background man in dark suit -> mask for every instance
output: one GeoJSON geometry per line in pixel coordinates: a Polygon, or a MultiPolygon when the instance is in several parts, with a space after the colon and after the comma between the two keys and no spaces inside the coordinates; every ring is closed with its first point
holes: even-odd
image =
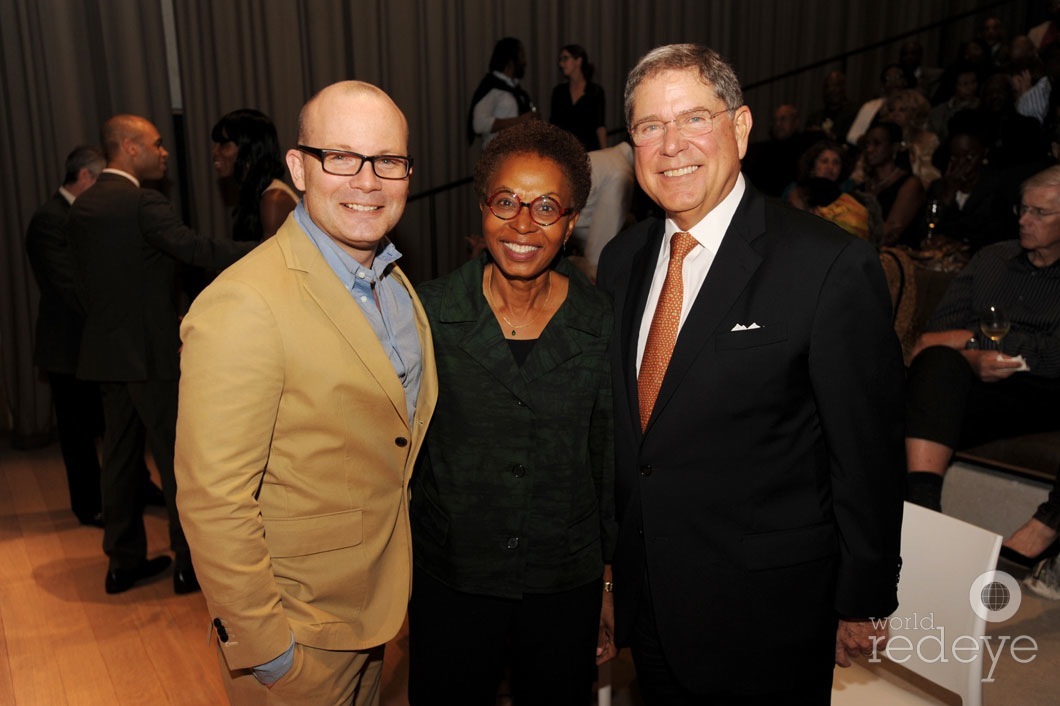
{"type": "Polygon", "coordinates": [[[649,219],[615,238],[602,253],[598,283],[615,298],[616,330],[613,363],[616,415],[616,508],[621,525],[612,574],[617,644],[631,645],[645,702],[654,704],[747,703],[829,703],[832,667],[886,639],[866,618],[886,616],[895,609],[902,497],[902,359],[891,325],[891,305],[878,259],[872,248],[819,219],[765,199],[745,183],[739,169],[753,121],[732,68],[709,48],[674,44],[646,54],[626,81],[626,117],[635,147],[635,170],[642,189],[666,211],[666,220],[649,219]]]}
{"type": "Polygon", "coordinates": [[[64,180],[57,192],[37,209],[27,229],[26,250],[41,294],[35,333],[34,362],[48,377],[52,391],[60,447],[66,471],[72,510],[82,524],[101,526],[100,469],[95,441],[103,429],[98,386],[75,378],[83,319],[74,284],[74,265],[64,230],[66,220],[74,200],[95,183],[106,162],[103,153],[95,146],[78,146],[66,158],[64,180]]]}
{"type": "Polygon", "coordinates": [[[179,336],[174,284],[176,262],[220,269],[250,249],[250,244],[216,240],[194,233],[181,222],[167,200],[157,191],[140,188],[140,181],[162,179],[168,155],[156,127],[142,116],[117,115],[103,124],[102,135],[107,164],[96,184],[75,201],[65,228],[73,249],[78,290],[86,315],[77,372],[79,378],[100,382],[105,422],[102,476],[104,550],[110,560],[104,587],[108,593],[124,592],[143,579],[161,572],[171,563],[168,555],[147,560],[140,473],[137,457],[143,450],[136,441],[138,424],[142,424],[161,479],[169,517],[171,547],[177,556],[173,587],[178,594],[199,589],[176,509],[173,467],[177,396],[179,336]]]}

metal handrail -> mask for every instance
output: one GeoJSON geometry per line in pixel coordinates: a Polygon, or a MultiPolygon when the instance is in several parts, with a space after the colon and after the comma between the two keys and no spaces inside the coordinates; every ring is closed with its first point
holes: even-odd
{"type": "MultiPolygon", "coordinates": [[[[1016,0],[993,0],[977,7],[921,26],[863,46],[783,72],[761,80],[744,85],[740,88],[745,92],[812,70],[835,63],[845,63],[849,58],[908,38],[929,30],[935,29],[954,21],[985,12],[1004,5],[1012,4],[1016,0]]],[[[429,228],[431,247],[432,277],[438,277],[437,225],[435,201],[436,196],[472,182],[472,178],[468,176],[409,196],[408,202],[413,202],[424,198],[428,199],[429,218],[429,228]]],[[[609,136],[623,134],[627,131],[622,127],[607,131],[609,136]]]]}

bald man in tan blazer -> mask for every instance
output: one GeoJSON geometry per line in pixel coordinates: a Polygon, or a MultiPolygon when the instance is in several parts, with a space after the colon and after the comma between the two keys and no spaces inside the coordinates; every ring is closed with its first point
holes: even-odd
{"type": "Polygon", "coordinates": [[[384,92],[368,84],[350,81],[327,87],[305,105],[299,119],[299,146],[286,155],[295,185],[306,195],[275,236],[221,276],[197,298],[182,326],[183,353],[176,458],[179,509],[220,646],[226,688],[233,704],[376,704],[378,700],[383,646],[401,627],[411,586],[411,552],[408,513],[408,483],[438,392],[428,320],[408,281],[393,261],[400,256],[385,237],[403,213],[411,172],[405,117],[384,92]]]}

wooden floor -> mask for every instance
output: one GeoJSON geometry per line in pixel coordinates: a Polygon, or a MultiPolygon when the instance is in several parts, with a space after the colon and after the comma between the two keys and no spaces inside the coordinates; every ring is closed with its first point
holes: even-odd
{"type": "MultiPolygon", "coordinates": [[[[220,680],[214,645],[208,638],[208,618],[202,594],[175,596],[169,570],[152,582],[116,596],[105,595],[103,584],[107,563],[101,549],[102,530],[79,526],[69,509],[65,478],[57,446],[35,451],[12,451],[6,439],[0,439],[0,706],[162,706],[224,706],[227,702],[220,680]]],[[[989,634],[996,636],[1026,634],[1037,640],[1037,659],[1025,664],[1002,654],[991,682],[984,684],[984,702],[991,706],[1033,706],[1056,702],[1060,687],[1060,601],[1047,601],[1025,591],[1019,612],[1008,622],[989,625],[989,634]]],[[[407,706],[407,638],[404,629],[386,648],[382,706],[407,706]]],[[[628,649],[613,664],[614,706],[641,706],[628,649]]],[[[151,555],[162,553],[167,544],[167,528],[161,509],[151,508],[146,519],[151,555]]]]}
{"type": "MultiPolygon", "coordinates": [[[[228,703],[221,684],[213,640],[208,640],[208,616],[202,594],[174,595],[170,571],[121,595],[107,596],[103,585],[107,564],[101,548],[102,529],[80,526],[68,508],[68,497],[61,461],[56,446],[36,451],[11,451],[4,439],[0,453],[0,706],[125,705],[211,706],[228,703]]],[[[383,705],[405,706],[407,640],[402,632],[386,649],[383,705]]],[[[166,523],[161,509],[151,508],[146,519],[151,557],[162,552],[168,544],[166,523]]]]}

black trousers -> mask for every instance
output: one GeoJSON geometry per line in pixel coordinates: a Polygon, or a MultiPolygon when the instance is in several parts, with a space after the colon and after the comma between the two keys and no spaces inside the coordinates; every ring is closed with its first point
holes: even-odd
{"type": "Polygon", "coordinates": [[[79,380],[71,374],[48,372],[56,416],[59,444],[65,467],[72,511],[82,521],[91,520],[101,512],[102,504],[100,483],[101,471],[96,443],[103,430],[103,418],[100,393],[97,383],[79,380]]]}
{"type": "MultiPolygon", "coordinates": [[[[642,699],[646,706],[826,706],[831,702],[832,666],[827,653],[823,653],[821,666],[812,673],[800,674],[801,682],[795,683],[786,679],[770,679],[768,673],[769,661],[784,657],[769,649],[769,635],[763,635],[763,653],[759,662],[762,667],[760,680],[754,684],[740,683],[735,678],[716,685],[707,692],[692,691],[679,680],[669,665],[659,636],[649,582],[645,576],[630,645],[642,699]]],[[[703,626],[704,639],[719,639],[710,635],[709,626],[703,626]]]]}
{"type": "Polygon", "coordinates": [[[601,579],[571,590],[548,594],[526,594],[519,600],[466,593],[452,589],[422,571],[415,570],[409,613],[410,668],[409,679],[409,701],[412,706],[459,704],[463,706],[495,706],[506,664],[511,668],[510,682],[514,706],[586,706],[591,702],[602,593],[601,579]]]}
{"type": "Polygon", "coordinates": [[[117,382],[101,383],[105,426],[103,449],[102,490],[104,529],[103,549],[110,561],[110,568],[131,568],[146,559],[147,545],[143,517],[144,500],[143,463],[143,433],[158,470],[167,507],[171,548],[175,553],[178,568],[190,568],[190,555],[177,512],[174,461],[177,403],[177,380],[163,381],[117,382]]]}
{"type": "MultiPolygon", "coordinates": [[[[930,440],[957,450],[1012,436],[1060,430],[1060,380],[1040,377],[1029,373],[1016,373],[1002,381],[986,382],[980,381],[961,353],[948,347],[938,346],[924,349],[911,363],[908,374],[906,437],[930,440]]],[[[1052,528],[1060,530],[1060,492],[1055,482],[1049,499],[1038,508],[1035,517],[1052,528]]]]}

